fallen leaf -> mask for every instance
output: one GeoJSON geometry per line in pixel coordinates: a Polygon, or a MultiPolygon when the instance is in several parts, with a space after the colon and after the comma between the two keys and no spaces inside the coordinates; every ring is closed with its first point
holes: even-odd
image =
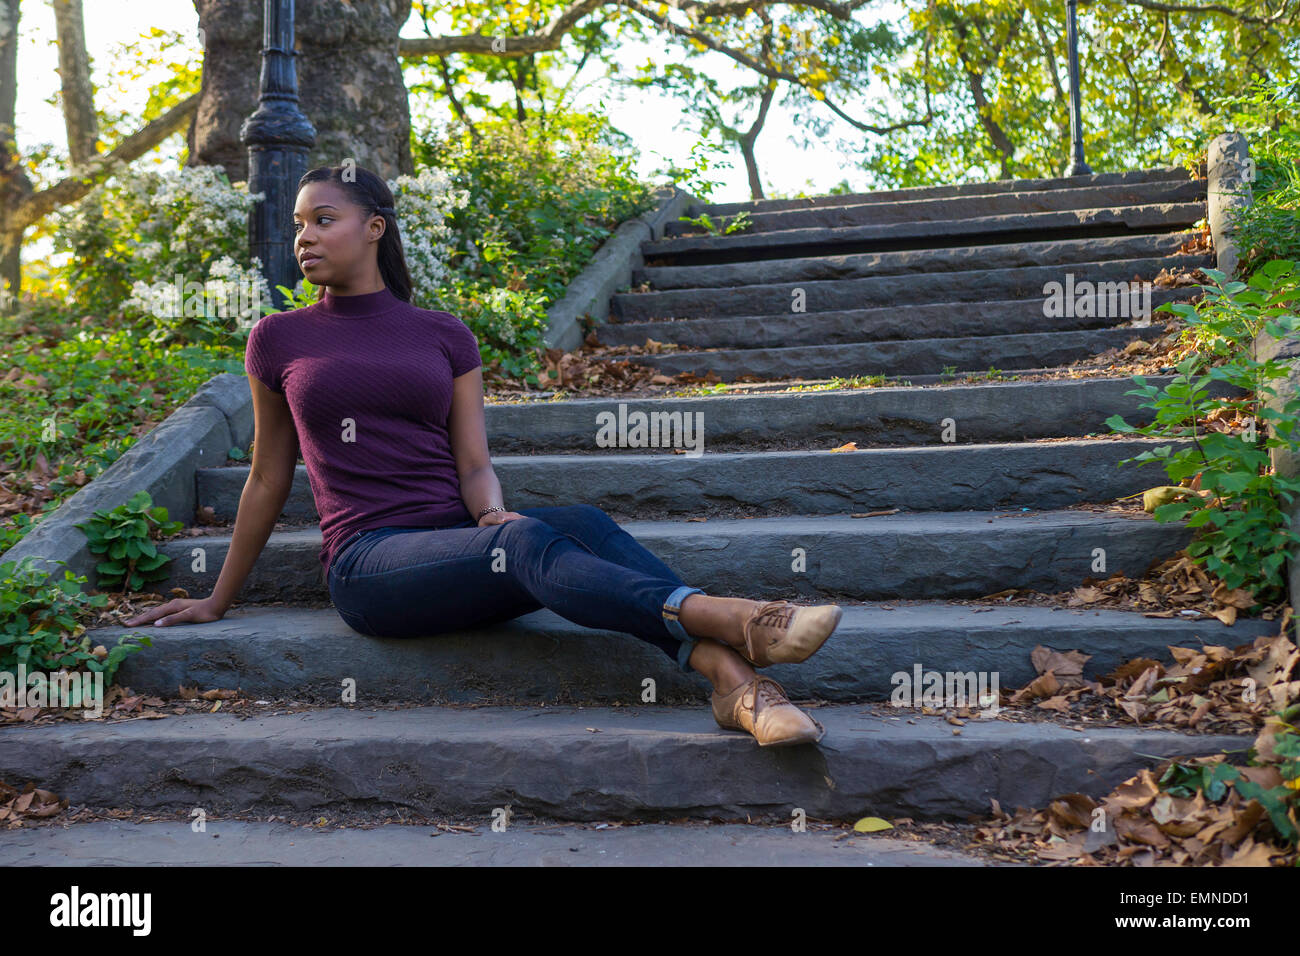
{"type": "Polygon", "coordinates": [[[893,829],[893,825],[884,819],[877,817],[865,817],[858,820],[854,825],[855,832],[876,832],[893,829]]]}

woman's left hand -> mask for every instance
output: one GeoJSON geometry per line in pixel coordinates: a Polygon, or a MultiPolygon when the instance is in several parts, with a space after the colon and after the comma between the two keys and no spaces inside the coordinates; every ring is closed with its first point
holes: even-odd
{"type": "Polygon", "coordinates": [[[490,512],[484,515],[478,522],[478,527],[485,527],[491,525],[499,524],[507,521],[527,517],[516,512],[510,511],[502,512],[490,512]]]}

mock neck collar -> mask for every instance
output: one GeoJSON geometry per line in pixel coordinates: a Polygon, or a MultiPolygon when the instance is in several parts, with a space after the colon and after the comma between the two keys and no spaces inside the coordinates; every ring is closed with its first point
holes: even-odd
{"type": "Polygon", "coordinates": [[[364,294],[343,296],[331,294],[326,288],[322,290],[317,303],[319,310],[331,315],[350,317],[362,317],[385,313],[403,304],[401,300],[386,287],[378,291],[364,294]]]}

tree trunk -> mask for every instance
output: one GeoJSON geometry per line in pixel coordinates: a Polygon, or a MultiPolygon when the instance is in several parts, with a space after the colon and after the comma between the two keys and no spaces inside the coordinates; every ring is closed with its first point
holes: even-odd
{"type": "Polygon", "coordinates": [[[19,0],[0,0],[0,312],[15,312],[21,289],[21,228],[15,233],[13,215],[20,202],[32,194],[33,187],[23,168],[17,152],[15,118],[17,83],[17,52],[19,13],[19,0]]]}
{"type": "Polygon", "coordinates": [[[62,98],[62,109],[64,117],[70,158],[73,166],[82,166],[97,155],[96,145],[99,138],[98,122],[94,106],[89,63],[86,47],[82,0],[54,0],[62,98]]]}
{"type": "MultiPolygon", "coordinates": [[[[296,67],[301,108],[317,129],[317,141],[308,158],[308,167],[340,164],[348,157],[388,179],[415,172],[410,149],[410,111],[397,52],[399,30],[409,15],[412,0],[373,0],[364,4],[341,0],[315,0],[296,5],[295,33],[296,67]]],[[[203,75],[197,116],[190,136],[189,165],[222,165],[232,182],[248,180],[248,156],[239,134],[242,123],[257,108],[261,60],[263,4],[258,0],[194,0],[205,40],[203,75]]]]}
{"type": "Polygon", "coordinates": [[[739,138],[739,145],[746,167],[751,193],[751,199],[757,200],[765,198],[762,187],[755,152],[755,143],[763,127],[777,87],[777,81],[769,79],[760,102],[760,107],[755,123],[739,138]]]}

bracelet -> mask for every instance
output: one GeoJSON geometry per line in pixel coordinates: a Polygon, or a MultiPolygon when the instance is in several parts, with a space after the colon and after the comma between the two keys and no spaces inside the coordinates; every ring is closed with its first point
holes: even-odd
{"type": "Polygon", "coordinates": [[[476,522],[481,520],[481,519],[485,514],[496,511],[504,512],[506,509],[500,506],[490,506],[480,511],[476,518],[476,522]]]}

